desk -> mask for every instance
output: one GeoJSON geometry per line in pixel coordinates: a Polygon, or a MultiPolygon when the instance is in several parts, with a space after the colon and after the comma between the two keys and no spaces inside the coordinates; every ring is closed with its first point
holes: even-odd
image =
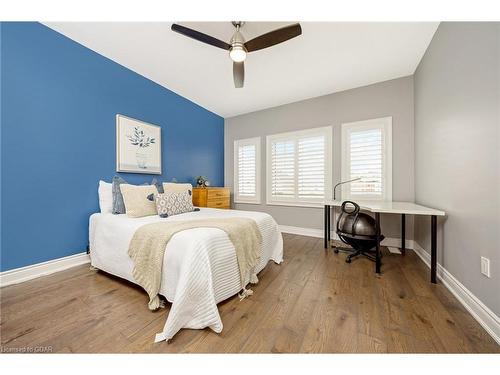
{"type": "MultiPolygon", "coordinates": [[[[401,246],[402,254],[405,255],[405,230],[406,214],[417,215],[425,215],[431,217],[431,282],[436,284],[437,266],[437,216],[444,216],[446,212],[423,206],[410,202],[376,201],[356,201],[361,210],[369,211],[375,214],[377,240],[376,251],[376,273],[380,273],[381,268],[380,245],[380,213],[391,214],[400,214],[402,231],[401,236],[401,246]]],[[[324,247],[327,248],[331,239],[331,207],[340,207],[343,201],[333,200],[327,200],[324,204],[324,247]]]]}

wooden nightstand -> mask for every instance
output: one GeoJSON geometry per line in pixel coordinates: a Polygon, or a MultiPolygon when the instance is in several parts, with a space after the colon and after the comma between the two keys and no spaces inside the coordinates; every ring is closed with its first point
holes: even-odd
{"type": "Polygon", "coordinates": [[[229,209],[230,207],[230,192],[229,188],[223,187],[208,187],[204,188],[196,187],[193,190],[193,206],[214,208],[229,209]]]}

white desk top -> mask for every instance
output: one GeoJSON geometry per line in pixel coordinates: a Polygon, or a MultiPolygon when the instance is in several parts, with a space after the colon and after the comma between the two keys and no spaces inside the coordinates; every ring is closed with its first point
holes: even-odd
{"type": "MultiPolygon", "coordinates": [[[[375,213],[392,213],[401,214],[424,215],[428,215],[445,216],[445,212],[443,211],[423,206],[410,202],[379,201],[354,201],[359,205],[361,209],[375,213]]],[[[343,201],[333,200],[326,200],[324,204],[332,206],[340,207],[343,201]]]]}

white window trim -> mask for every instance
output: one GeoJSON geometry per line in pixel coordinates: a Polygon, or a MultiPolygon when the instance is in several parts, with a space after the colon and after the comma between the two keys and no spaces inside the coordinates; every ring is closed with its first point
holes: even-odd
{"type": "Polygon", "coordinates": [[[261,204],[261,137],[255,137],[251,138],[236,140],[234,142],[234,146],[233,151],[234,157],[233,161],[234,165],[234,172],[233,176],[234,180],[234,203],[257,204],[261,204]],[[238,177],[239,179],[238,162],[238,150],[240,146],[244,146],[247,145],[256,145],[256,174],[255,178],[256,184],[256,195],[254,198],[242,197],[239,196],[239,184],[238,177]]]}
{"type": "MultiPolygon", "coordinates": [[[[272,182],[271,169],[272,142],[276,141],[287,140],[291,138],[300,138],[306,136],[312,136],[320,134],[325,136],[326,143],[325,158],[325,200],[331,199],[332,195],[332,164],[333,130],[332,126],[328,126],[324,127],[321,127],[303,130],[294,131],[266,136],[266,204],[269,205],[288,206],[301,207],[324,207],[324,199],[316,201],[298,201],[294,198],[292,199],[288,198],[274,199],[271,198],[272,182]]],[[[295,161],[297,171],[297,158],[295,161]]]]}
{"type": "MultiPolygon", "coordinates": [[[[346,181],[350,179],[350,167],[349,163],[350,159],[349,154],[350,150],[349,145],[349,131],[354,130],[354,131],[374,129],[380,129],[381,122],[384,135],[384,172],[382,176],[383,196],[371,195],[356,195],[356,200],[373,200],[392,201],[392,117],[379,118],[347,123],[342,124],[341,159],[341,173],[342,181],[346,181]]],[[[351,199],[350,192],[350,184],[348,183],[341,186],[341,194],[342,200],[346,200],[351,199]]]]}

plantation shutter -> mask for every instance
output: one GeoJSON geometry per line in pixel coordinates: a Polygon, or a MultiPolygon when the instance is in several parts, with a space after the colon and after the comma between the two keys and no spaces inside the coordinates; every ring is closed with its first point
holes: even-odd
{"type": "Polygon", "coordinates": [[[379,195],[383,195],[382,187],[384,170],[383,169],[384,162],[383,147],[383,136],[382,129],[373,129],[354,131],[350,131],[350,179],[359,178],[362,179],[351,183],[350,190],[353,197],[370,194],[379,195]]]}
{"type": "Polygon", "coordinates": [[[238,151],[238,192],[240,197],[255,198],[256,196],[256,146],[253,144],[247,145],[239,146],[238,151]]]}
{"type": "Polygon", "coordinates": [[[234,143],[234,201],[237,203],[260,203],[260,145],[261,141],[260,137],[237,140],[234,143]]]}
{"type": "Polygon", "coordinates": [[[298,195],[299,199],[324,199],[325,183],[325,136],[317,136],[315,137],[299,138],[298,143],[298,150],[297,154],[298,162],[298,195]]]}
{"type": "Polygon", "coordinates": [[[268,203],[300,205],[316,205],[323,202],[327,193],[331,188],[331,127],[324,127],[309,130],[293,132],[269,136],[267,138],[268,149],[267,168],[268,203]]]}
{"type": "Polygon", "coordinates": [[[273,197],[282,198],[291,198],[295,197],[295,140],[286,140],[284,141],[277,141],[272,143],[271,150],[271,193],[273,197]]]}

